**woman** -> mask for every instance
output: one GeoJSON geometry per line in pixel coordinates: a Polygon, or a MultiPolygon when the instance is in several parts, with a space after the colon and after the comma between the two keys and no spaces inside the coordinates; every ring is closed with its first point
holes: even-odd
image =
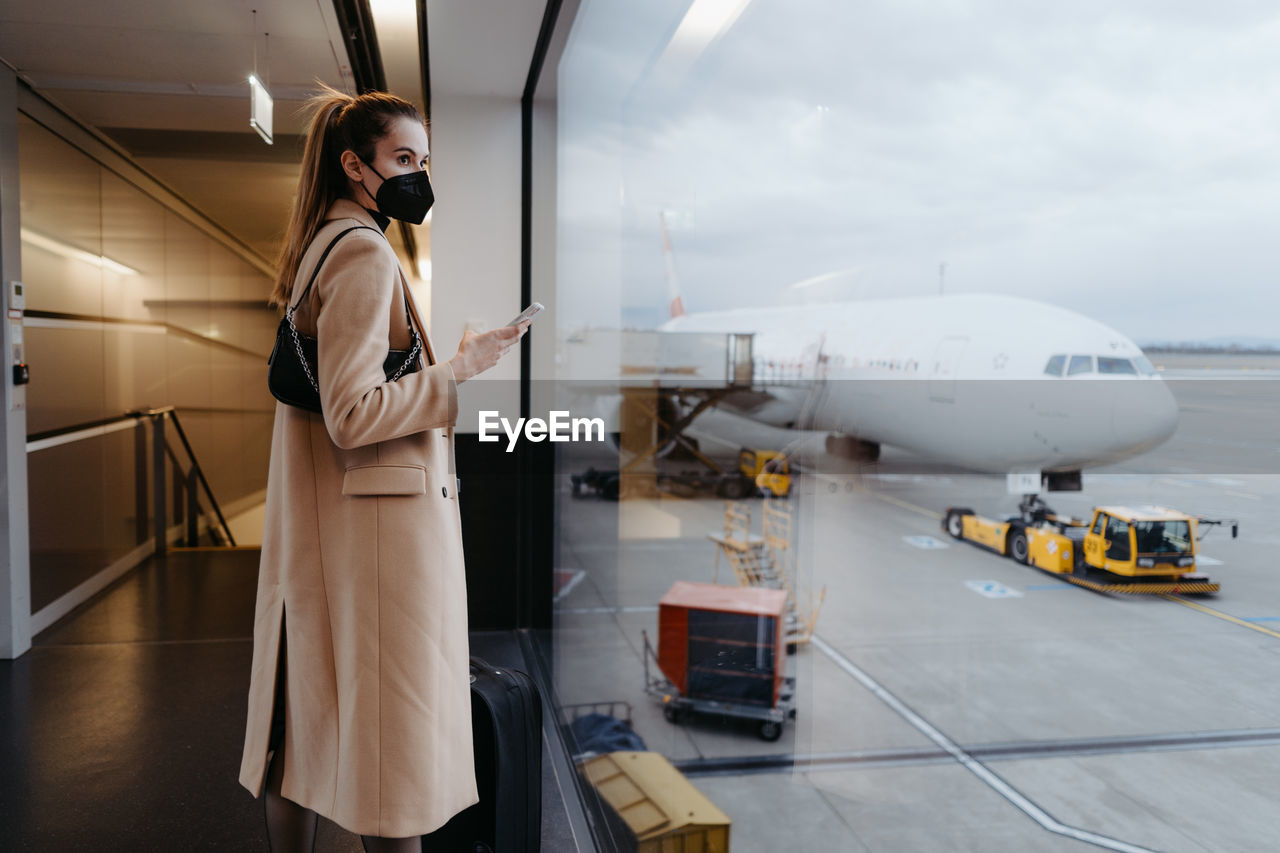
{"type": "Polygon", "coordinates": [[[419,851],[419,839],[477,800],[472,754],[465,581],[452,446],[457,384],[493,366],[523,335],[528,324],[464,335],[455,357],[437,363],[393,251],[383,234],[391,216],[421,223],[432,200],[427,175],[428,140],[422,117],[410,103],[385,93],[348,96],[330,89],[315,99],[297,194],[271,300],[276,307],[301,301],[293,318],[299,333],[317,337],[321,414],[277,403],[272,440],[245,743],[239,780],[256,798],[264,789],[268,832],[272,851],[312,850],[318,814],[361,836],[366,851],[419,851]],[[391,382],[382,370],[389,349],[412,350],[413,324],[421,338],[421,360],[391,382]],[[304,299],[306,284],[333,238],[354,227],[334,243],[304,299]]]}

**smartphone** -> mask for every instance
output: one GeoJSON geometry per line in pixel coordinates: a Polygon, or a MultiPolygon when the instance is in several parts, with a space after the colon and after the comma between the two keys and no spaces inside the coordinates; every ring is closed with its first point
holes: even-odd
{"type": "Polygon", "coordinates": [[[540,302],[534,302],[515,318],[506,325],[511,326],[515,326],[527,320],[531,319],[545,308],[540,302]]]}

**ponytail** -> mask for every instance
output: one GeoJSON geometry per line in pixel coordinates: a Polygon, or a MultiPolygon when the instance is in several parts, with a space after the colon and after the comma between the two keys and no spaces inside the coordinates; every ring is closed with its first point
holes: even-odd
{"type": "Polygon", "coordinates": [[[322,84],[321,92],[308,101],[307,108],[314,111],[307,132],[298,187],[292,206],[284,241],[277,265],[277,274],[268,304],[279,309],[286,306],[303,256],[333,201],[347,196],[347,177],[339,159],[345,150],[351,149],[366,163],[373,161],[377,141],[384,136],[392,119],[403,116],[422,122],[422,116],[411,103],[387,93],[368,93],[353,97],[322,84]]]}

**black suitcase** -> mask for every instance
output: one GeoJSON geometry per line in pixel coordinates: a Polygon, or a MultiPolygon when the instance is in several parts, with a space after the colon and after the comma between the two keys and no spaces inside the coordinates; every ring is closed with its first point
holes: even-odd
{"type": "Polygon", "coordinates": [[[444,853],[536,853],[540,850],[541,826],[541,749],[542,709],[538,691],[530,676],[518,670],[493,666],[478,658],[470,659],[474,754],[479,803],[454,816],[442,829],[424,838],[424,851],[444,853]]]}

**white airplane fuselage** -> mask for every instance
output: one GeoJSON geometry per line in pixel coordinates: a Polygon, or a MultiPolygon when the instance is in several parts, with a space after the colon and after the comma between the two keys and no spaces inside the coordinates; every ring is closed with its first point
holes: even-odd
{"type": "Polygon", "coordinates": [[[660,331],[753,333],[754,379],[764,394],[749,395],[721,407],[768,425],[837,432],[871,442],[888,444],[975,470],[993,472],[1074,470],[1111,463],[1143,453],[1167,440],[1177,428],[1178,408],[1172,394],[1133,341],[1113,329],[1069,310],[1022,298],[994,295],[956,295],[688,313],[664,323],[660,331]],[[1046,372],[1055,356],[1063,357],[1058,377],[1046,372]]]}

